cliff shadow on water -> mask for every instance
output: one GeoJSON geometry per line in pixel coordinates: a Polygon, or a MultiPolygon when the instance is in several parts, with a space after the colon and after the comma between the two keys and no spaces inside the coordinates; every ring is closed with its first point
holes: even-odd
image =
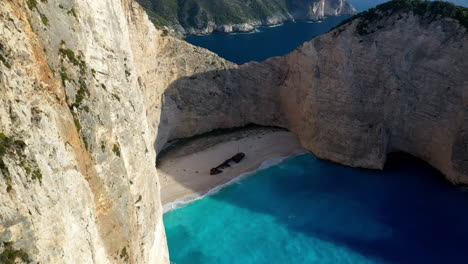
{"type": "MultiPolygon", "coordinates": [[[[345,167],[307,154],[290,159],[286,164],[264,170],[249,180],[249,185],[232,185],[228,192],[238,192],[235,198],[218,193],[209,198],[227,206],[231,206],[259,214],[273,217],[274,221],[287,228],[292,233],[314,238],[347,248],[364,256],[390,263],[428,263],[457,262],[464,258],[465,253],[459,246],[468,244],[468,229],[463,227],[468,215],[459,209],[468,201],[467,192],[454,191],[454,186],[444,180],[444,176],[422,161],[405,153],[389,153],[384,170],[378,171],[345,167]],[[248,189],[256,185],[258,190],[248,189]]],[[[281,94],[277,89],[265,89],[265,87],[277,87],[283,85],[289,73],[280,69],[281,59],[274,59],[275,63],[251,63],[238,68],[201,73],[174,81],[164,93],[158,133],[155,145],[157,153],[161,153],[171,140],[189,138],[215,130],[222,133],[224,129],[238,128],[250,124],[288,128],[290,124],[282,113],[281,94]]],[[[216,218],[217,211],[204,212],[216,218]]]]}

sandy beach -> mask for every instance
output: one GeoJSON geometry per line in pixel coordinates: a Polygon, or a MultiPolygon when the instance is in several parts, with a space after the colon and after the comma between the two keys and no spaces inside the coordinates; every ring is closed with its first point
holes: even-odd
{"type": "Polygon", "coordinates": [[[288,156],[305,151],[301,147],[296,136],[289,132],[276,129],[255,129],[247,131],[236,132],[221,136],[200,138],[187,142],[183,146],[173,149],[158,161],[158,173],[161,184],[161,198],[166,211],[170,210],[175,201],[183,203],[185,201],[192,200],[205,194],[215,187],[226,183],[237,177],[243,173],[253,171],[259,168],[264,161],[275,158],[288,156]],[[231,163],[232,166],[224,170],[220,175],[210,175],[210,169],[219,165],[239,152],[247,154],[239,164],[231,163]]]}

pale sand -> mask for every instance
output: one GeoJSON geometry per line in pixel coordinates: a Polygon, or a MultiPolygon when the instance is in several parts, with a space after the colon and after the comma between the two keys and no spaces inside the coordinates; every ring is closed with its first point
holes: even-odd
{"type": "MultiPolygon", "coordinates": [[[[195,153],[180,155],[173,154],[163,158],[158,163],[158,174],[160,178],[162,203],[166,205],[177,200],[192,200],[205,194],[209,191],[217,186],[224,184],[230,181],[243,173],[258,169],[263,162],[274,158],[283,157],[304,152],[296,136],[289,132],[276,130],[270,131],[260,130],[258,131],[250,131],[248,135],[236,136],[231,136],[224,141],[201,151],[195,153]],[[223,174],[213,175],[209,174],[210,169],[219,165],[239,152],[243,152],[247,155],[240,163],[236,164],[232,162],[232,166],[224,170],[223,174]]],[[[202,140],[198,139],[195,145],[203,145],[202,140]]],[[[192,146],[185,146],[186,149],[192,146]]]]}

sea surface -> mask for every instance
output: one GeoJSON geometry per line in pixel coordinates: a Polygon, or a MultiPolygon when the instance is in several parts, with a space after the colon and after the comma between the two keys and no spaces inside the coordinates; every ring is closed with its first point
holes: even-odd
{"type": "MultiPolygon", "coordinates": [[[[294,23],[286,23],[279,26],[267,27],[260,27],[255,32],[249,33],[219,34],[213,34],[205,36],[189,36],[184,39],[194,45],[206,48],[226,59],[238,64],[242,64],[251,61],[262,61],[271,57],[284,55],[289,53],[305,42],[313,38],[329,31],[343,20],[351,16],[340,16],[338,17],[328,17],[320,21],[305,21],[294,23]]],[[[386,0],[349,0],[354,7],[359,11],[364,11],[377,5],[386,2],[386,0]]],[[[452,0],[453,3],[464,6],[468,6],[468,0],[452,0]]]]}
{"type": "Polygon", "coordinates": [[[255,32],[245,33],[221,34],[217,33],[205,36],[189,36],[184,39],[194,45],[206,48],[226,59],[235,63],[240,64],[251,61],[261,61],[274,56],[281,56],[290,52],[307,41],[317,36],[327,32],[339,23],[350,16],[339,16],[337,17],[328,17],[323,20],[314,22],[314,21],[291,23],[286,23],[279,26],[265,27],[259,27],[255,32]]]}
{"type": "Polygon", "coordinates": [[[326,264],[360,264],[365,263],[432,264],[467,263],[468,227],[468,192],[446,182],[441,174],[422,162],[406,156],[400,156],[390,159],[384,171],[375,171],[349,168],[317,159],[311,154],[304,154],[289,159],[278,165],[262,170],[207,197],[164,215],[171,261],[176,264],[326,264]]]}

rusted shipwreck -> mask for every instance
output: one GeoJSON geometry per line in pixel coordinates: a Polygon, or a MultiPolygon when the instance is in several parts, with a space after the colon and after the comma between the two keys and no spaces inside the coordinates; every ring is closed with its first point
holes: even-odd
{"type": "Polygon", "coordinates": [[[245,153],[241,153],[243,152],[239,153],[238,153],[231,158],[225,161],[220,165],[210,170],[210,175],[215,175],[219,174],[223,172],[223,169],[225,169],[231,166],[230,163],[231,162],[239,163],[240,162],[244,159],[245,155],[245,153]]]}

